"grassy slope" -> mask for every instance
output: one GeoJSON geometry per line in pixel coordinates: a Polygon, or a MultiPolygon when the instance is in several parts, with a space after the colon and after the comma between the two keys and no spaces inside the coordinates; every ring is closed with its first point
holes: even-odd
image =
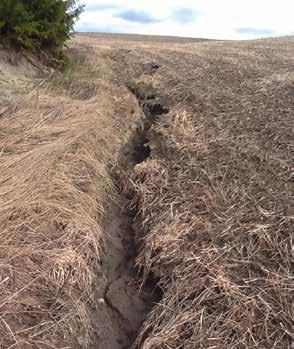
{"type": "Polygon", "coordinates": [[[113,44],[117,65],[122,60],[127,70],[122,79],[130,79],[142,89],[153,89],[171,108],[170,113],[159,120],[150,132],[152,155],[146,162],[136,167],[131,183],[135,196],[134,204],[138,206],[144,237],[144,243],[138,261],[145,269],[159,276],[163,294],[162,302],[154,308],[137,343],[144,349],[157,348],[289,348],[293,338],[293,168],[294,62],[294,41],[292,37],[248,42],[216,42],[188,44],[143,44],[134,46],[133,42],[123,44],[130,52],[118,52],[113,44]],[[152,60],[162,66],[152,77],[145,71],[143,64],[152,60]]]}
{"type": "Polygon", "coordinates": [[[105,282],[99,267],[99,261],[105,235],[104,227],[102,223],[103,214],[113,194],[112,181],[107,167],[116,162],[122,144],[128,140],[129,127],[137,117],[134,113],[134,99],[121,89],[112,84],[112,72],[103,54],[83,45],[73,45],[72,54],[76,61],[66,74],[56,74],[48,79],[36,76],[36,69],[25,61],[11,64],[10,53],[2,54],[0,64],[2,70],[0,100],[0,273],[0,348],[88,348],[95,339],[94,335],[97,325],[93,310],[97,305],[98,300],[95,296],[98,286],[105,282]]]}

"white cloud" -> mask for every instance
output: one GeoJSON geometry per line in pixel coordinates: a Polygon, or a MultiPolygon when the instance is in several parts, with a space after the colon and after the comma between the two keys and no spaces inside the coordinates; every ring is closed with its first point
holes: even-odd
{"type": "Polygon", "coordinates": [[[188,0],[84,0],[88,7],[82,15],[77,27],[78,30],[91,31],[102,31],[130,33],[187,36],[226,39],[248,39],[276,35],[286,35],[294,32],[294,23],[293,19],[294,9],[294,0],[188,0]],[[131,14],[136,15],[137,20],[132,20],[131,14]],[[188,10],[192,11],[189,17],[188,10]],[[183,18],[188,18],[185,23],[183,18]]]}

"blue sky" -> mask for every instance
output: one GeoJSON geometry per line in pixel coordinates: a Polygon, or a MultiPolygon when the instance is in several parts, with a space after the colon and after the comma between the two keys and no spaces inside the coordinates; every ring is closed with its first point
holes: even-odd
{"type": "Polygon", "coordinates": [[[213,38],[218,39],[251,39],[271,36],[288,35],[294,33],[294,0],[168,0],[80,0],[86,5],[85,10],[75,28],[80,31],[89,31],[167,35],[213,38]]]}

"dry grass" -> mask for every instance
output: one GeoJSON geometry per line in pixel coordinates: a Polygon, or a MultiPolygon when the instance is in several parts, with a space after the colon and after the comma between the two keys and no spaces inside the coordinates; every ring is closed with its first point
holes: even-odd
{"type": "Polygon", "coordinates": [[[240,43],[236,42],[165,43],[118,38],[78,36],[73,46],[86,69],[70,71],[67,77],[55,76],[49,82],[25,77],[21,84],[6,77],[0,84],[5,87],[0,97],[0,349],[87,348],[99,343],[95,337],[97,302],[95,289],[105,282],[99,261],[107,229],[102,223],[103,213],[114,194],[109,169],[116,161],[122,146],[127,142],[137,117],[134,100],[123,87],[129,81],[150,87],[170,108],[170,113],[161,117],[150,131],[151,158],[137,166],[127,179],[126,189],[134,194],[133,206],[143,235],[138,237],[141,247],[138,263],[144,269],[146,279],[150,273],[158,277],[164,295],[149,315],[137,340],[137,346],[146,349],[241,348],[268,348],[285,349],[293,346],[294,335],[293,330],[293,221],[294,217],[293,172],[294,145],[293,140],[293,86],[294,47],[293,38],[240,43]],[[151,76],[144,69],[144,63],[155,60],[161,68],[151,76]]]}
{"type": "Polygon", "coordinates": [[[138,261],[147,275],[151,272],[159,277],[163,295],[162,301],[153,309],[137,342],[138,347],[146,349],[173,348],[289,348],[294,344],[293,283],[293,228],[294,212],[293,171],[294,145],[293,141],[294,89],[293,70],[294,45],[293,38],[242,43],[206,43],[157,47],[142,46],[126,58],[128,70],[141,85],[143,79],[150,84],[150,77],[144,77],[142,65],[148,56],[162,67],[152,77],[154,89],[171,108],[171,112],[159,120],[150,132],[151,158],[136,167],[129,183],[135,195],[133,205],[139,211],[138,218],[143,233],[142,248],[138,261]]]}
{"type": "Polygon", "coordinates": [[[97,220],[102,211],[104,186],[110,186],[109,179],[97,150],[97,135],[88,131],[100,125],[94,112],[90,113],[87,107],[60,100],[64,105],[54,110],[48,108],[49,101],[44,98],[39,98],[40,115],[27,106],[15,111],[12,118],[9,111],[4,115],[0,126],[5,130],[5,136],[1,140],[1,232],[1,310],[3,325],[0,330],[4,348],[12,345],[25,348],[26,344],[40,346],[44,338],[52,344],[60,335],[64,339],[73,337],[73,332],[77,332],[87,340],[91,327],[88,320],[87,305],[91,300],[97,265],[99,256],[98,252],[102,234],[97,220]]]}
{"type": "Polygon", "coordinates": [[[90,47],[75,45],[74,57],[78,58],[80,64],[76,63],[66,77],[59,74],[49,80],[35,79],[22,76],[15,66],[14,72],[6,75],[5,92],[0,95],[0,313],[0,348],[7,349],[44,348],[87,348],[97,340],[94,335],[96,328],[94,310],[97,303],[95,292],[105,280],[99,265],[101,251],[106,234],[102,223],[103,213],[114,194],[108,167],[115,162],[120,149],[129,134],[125,122],[132,123],[136,116],[130,113],[129,108],[134,107],[133,99],[122,90],[111,84],[111,71],[107,61],[90,47]],[[28,94],[23,95],[23,89],[16,92],[15,87],[21,78],[28,94]]]}

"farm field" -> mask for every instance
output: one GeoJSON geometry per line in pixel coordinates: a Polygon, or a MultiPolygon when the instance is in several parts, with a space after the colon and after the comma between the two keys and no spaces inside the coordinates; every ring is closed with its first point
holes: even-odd
{"type": "Polygon", "coordinates": [[[35,349],[125,349],[272,348],[281,349],[292,348],[294,344],[293,270],[294,166],[294,36],[250,41],[228,41],[132,35],[84,33],[76,35],[69,46],[70,65],[62,72],[46,68],[35,57],[21,57],[12,52],[0,50],[0,349],[35,349]]]}

